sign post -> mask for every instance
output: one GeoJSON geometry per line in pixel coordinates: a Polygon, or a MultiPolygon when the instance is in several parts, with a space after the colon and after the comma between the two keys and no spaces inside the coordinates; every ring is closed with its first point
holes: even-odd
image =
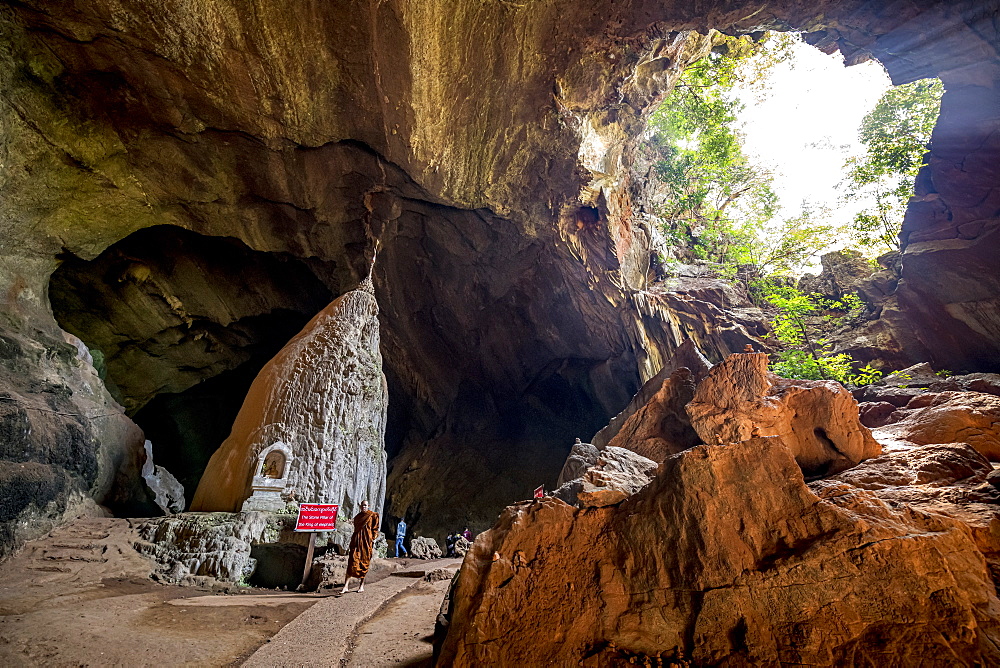
{"type": "Polygon", "coordinates": [[[336,531],[336,519],[339,506],[335,504],[304,504],[300,504],[295,528],[295,532],[309,532],[309,537],[307,547],[307,552],[302,579],[302,584],[304,585],[311,570],[314,553],[316,531],[336,531]]]}
{"type": "Polygon", "coordinates": [[[544,498],[544,486],[542,485],[534,489],[533,496],[534,499],[540,499],[544,498]]]}

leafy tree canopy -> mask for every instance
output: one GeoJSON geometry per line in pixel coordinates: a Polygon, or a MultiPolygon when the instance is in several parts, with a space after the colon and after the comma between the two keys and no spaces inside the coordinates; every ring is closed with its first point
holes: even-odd
{"type": "Polygon", "coordinates": [[[914,180],[920,167],[939,112],[943,86],[938,79],[925,79],[889,89],[863,121],[858,136],[866,152],[847,161],[847,199],[867,199],[875,202],[857,214],[850,232],[854,240],[866,251],[883,252],[899,249],[899,233],[908,200],[913,193],[914,180]]]}
{"type": "Polygon", "coordinates": [[[763,87],[768,69],[788,58],[795,35],[770,34],[760,41],[716,35],[718,43],[714,51],[685,70],[671,93],[649,119],[652,132],[650,143],[659,156],[654,170],[661,187],[660,213],[662,230],[673,244],[690,247],[696,256],[717,262],[734,272],[737,265],[754,265],[759,273],[790,273],[833,240],[833,228],[819,222],[818,212],[806,210],[796,218],[773,223],[779,205],[769,171],[752,162],[744,152],[742,139],[734,127],[740,104],[730,92],[737,83],[752,87],[763,87]]]}

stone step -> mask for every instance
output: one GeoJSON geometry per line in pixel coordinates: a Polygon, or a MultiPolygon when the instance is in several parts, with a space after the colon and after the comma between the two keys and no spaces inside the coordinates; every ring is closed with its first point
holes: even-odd
{"type": "Polygon", "coordinates": [[[103,550],[98,552],[77,550],[51,550],[45,549],[43,553],[42,559],[46,561],[73,561],[93,563],[103,563],[107,562],[107,558],[103,557],[103,550]]]}
{"type": "Polygon", "coordinates": [[[101,543],[91,542],[72,543],[70,542],[63,541],[61,542],[54,542],[51,544],[51,548],[66,549],[93,550],[95,549],[102,550],[106,549],[106,546],[101,543]]]}
{"type": "Polygon", "coordinates": [[[41,572],[64,573],[70,573],[74,572],[72,569],[61,566],[49,565],[29,565],[26,569],[41,572]]]}

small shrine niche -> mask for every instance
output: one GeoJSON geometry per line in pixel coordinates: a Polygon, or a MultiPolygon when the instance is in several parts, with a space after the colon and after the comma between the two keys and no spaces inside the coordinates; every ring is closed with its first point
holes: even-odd
{"type": "Polygon", "coordinates": [[[281,497],[286,487],[288,474],[290,470],[293,459],[290,449],[284,443],[278,442],[264,449],[258,454],[255,473],[251,482],[251,496],[242,504],[242,511],[254,511],[277,512],[284,510],[286,503],[281,497]]]}
{"type": "Polygon", "coordinates": [[[259,473],[261,477],[276,479],[282,479],[286,477],[285,470],[287,459],[281,450],[271,450],[265,457],[261,466],[259,473]]]}

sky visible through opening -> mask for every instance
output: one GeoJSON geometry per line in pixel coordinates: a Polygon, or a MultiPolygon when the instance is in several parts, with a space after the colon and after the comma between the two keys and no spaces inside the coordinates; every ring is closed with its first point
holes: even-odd
{"type": "Polygon", "coordinates": [[[844,163],[849,156],[862,153],[858,132],[864,115],[872,110],[891,83],[883,67],[876,60],[846,68],[838,51],[829,56],[802,41],[792,45],[793,57],[772,67],[767,78],[768,89],[764,95],[748,89],[737,89],[735,93],[746,107],[737,114],[740,132],[744,135],[746,155],[754,162],[774,172],[773,188],[783,206],[776,219],[798,215],[804,200],[814,207],[828,207],[831,214],[829,222],[839,225],[848,223],[868,202],[843,203],[843,190],[837,187],[845,176],[844,163]]]}

